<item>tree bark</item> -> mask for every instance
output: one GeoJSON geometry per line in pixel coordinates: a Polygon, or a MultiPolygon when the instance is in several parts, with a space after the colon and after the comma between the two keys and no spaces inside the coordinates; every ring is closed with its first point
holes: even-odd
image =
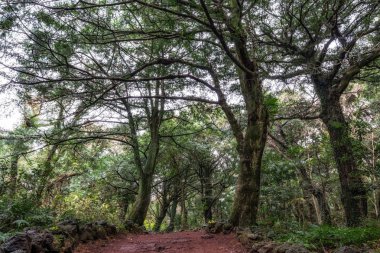
{"type": "Polygon", "coordinates": [[[170,205],[170,203],[166,203],[162,205],[161,205],[159,214],[156,218],[155,223],[152,231],[159,232],[163,221],[165,217],[167,212],[170,205]]]}
{"type": "Polygon", "coordinates": [[[332,221],[331,220],[330,208],[327,201],[325,192],[314,184],[312,181],[305,168],[301,167],[299,167],[299,171],[302,178],[303,184],[303,186],[308,194],[313,195],[316,199],[318,204],[318,208],[320,211],[321,220],[322,224],[326,224],[331,225],[332,221]]]}
{"type": "MultiPolygon", "coordinates": [[[[322,108],[321,118],[325,125],[328,131],[339,176],[341,188],[341,198],[345,213],[346,222],[347,226],[358,226],[367,215],[367,194],[360,172],[357,167],[357,163],[349,130],[349,126],[345,119],[340,102],[340,94],[337,94],[326,88],[323,83],[314,86],[316,86],[317,93],[320,99],[322,108]]],[[[327,87],[333,87],[331,84],[327,87]]]]}
{"type": "Polygon", "coordinates": [[[171,232],[174,231],[175,227],[175,221],[177,210],[178,200],[178,196],[175,196],[171,205],[169,216],[169,224],[166,230],[167,232],[171,232]]]}
{"type": "Polygon", "coordinates": [[[151,200],[151,196],[153,177],[153,173],[141,173],[140,176],[138,193],[136,197],[136,199],[132,206],[131,210],[128,215],[128,220],[140,226],[142,226],[144,223],[145,218],[148,211],[148,208],[151,200]]]}
{"type": "Polygon", "coordinates": [[[206,224],[213,219],[213,214],[212,210],[213,202],[212,192],[212,188],[210,188],[205,190],[205,196],[202,200],[203,206],[203,210],[204,220],[206,224]]]}
{"type": "Polygon", "coordinates": [[[243,128],[240,123],[236,118],[233,111],[227,102],[216,75],[211,70],[211,74],[214,81],[214,90],[218,97],[218,101],[227,118],[232,130],[237,143],[237,150],[239,157],[239,162],[240,168],[233,205],[230,217],[230,221],[233,226],[248,227],[256,224],[257,213],[259,202],[261,171],[261,162],[266,140],[268,120],[267,110],[264,101],[264,96],[260,79],[258,63],[251,49],[256,46],[247,43],[248,34],[242,20],[243,16],[242,7],[239,1],[233,0],[228,2],[229,12],[229,16],[224,15],[224,22],[228,31],[228,36],[231,40],[232,48],[229,48],[222,33],[216,27],[204,0],[200,2],[213,32],[221,44],[223,49],[235,66],[239,78],[241,93],[244,100],[246,115],[246,121],[243,128]]]}
{"type": "Polygon", "coordinates": [[[199,164],[199,174],[201,183],[202,195],[202,200],[203,210],[204,220],[206,224],[210,221],[212,220],[213,216],[212,212],[212,208],[214,201],[213,194],[212,177],[213,171],[212,164],[203,164],[204,161],[200,161],[199,164]]]}
{"type": "Polygon", "coordinates": [[[20,156],[20,155],[16,153],[17,151],[12,155],[10,165],[10,179],[9,192],[9,196],[14,197],[17,191],[18,172],[18,164],[20,156]]]}
{"type": "MultiPolygon", "coordinates": [[[[247,119],[247,124],[244,137],[237,136],[240,171],[237,182],[237,186],[230,221],[234,226],[249,227],[255,225],[257,220],[257,212],[259,204],[261,173],[261,165],[262,157],[265,146],[267,134],[268,117],[264,102],[261,84],[257,76],[250,73],[241,73],[240,80],[245,101],[246,101],[247,119]]],[[[257,69],[250,63],[252,71],[257,69]]]]}
{"type": "Polygon", "coordinates": [[[181,229],[184,230],[188,229],[188,213],[186,205],[186,179],[184,178],[182,178],[181,183],[181,229]]]}
{"type": "Polygon", "coordinates": [[[128,215],[128,220],[140,226],[143,225],[148,209],[151,199],[152,186],[153,182],[153,177],[155,169],[157,155],[159,147],[158,138],[158,131],[157,134],[152,133],[151,143],[150,144],[148,157],[144,168],[139,171],[140,176],[139,180],[139,184],[138,193],[135,201],[132,206],[130,213],[128,215]]]}
{"type": "MultiPolygon", "coordinates": [[[[128,101],[124,100],[124,104],[128,114],[128,119],[131,132],[131,138],[133,145],[133,152],[136,166],[139,171],[139,187],[135,202],[133,204],[127,219],[131,222],[140,226],[142,226],[146,217],[151,199],[152,186],[153,182],[153,178],[155,170],[157,157],[159,150],[159,131],[161,120],[163,116],[164,102],[160,99],[150,99],[150,111],[147,104],[145,108],[148,120],[150,135],[150,143],[148,148],[146,160],[143,165],[142,160],[140,157],[140,151],[135,121],[128,101]]],[[[159,93],[159,85],[158,82],[155,91],[158,96],[159,93]]]]}
{"type": "MultiPolygon", "coordinates": [[[[312,194],[305,189],[302,190],[303,194],[303,198],[305,201],[307,208],[306,221],[313,224],[321,224],[321,218],[319,206],[316,200],[312,194]]],[[[302,187],[304,187],[302,181],[301,186],[302,187]]]]}
{"type": "Polygon", "coordinates": [[[155,223],[153,229],[153,231],[158,232],[160,229],[162,223],[166,215],[170,205],[170,201],[168,199],[168,193],[169,183],[165,181],[164,180],[163,184],[162,201],[160,205],[160,208],[158,216],[156,218],[155,223]]]}
{"type": "Polygon", "coordinates": [[[58,144],[53,144],[53,146],[48,151],[47,157],[43,164],[42,168],[43,170],[40,177],[39,183],[37,187],[35,198],[38,205],[42,205],[43,201],[43,197],[46,186],[50,178],[53,171],[53,165],[56,161],[57,160],[55,156],[58,149],[58,144]]]}
{"type": "Polygon", "coordinates": [[[374,198],[375,214],[377,219],[380,219],[380,189],[376,189],[374,192],[374,198]]]}

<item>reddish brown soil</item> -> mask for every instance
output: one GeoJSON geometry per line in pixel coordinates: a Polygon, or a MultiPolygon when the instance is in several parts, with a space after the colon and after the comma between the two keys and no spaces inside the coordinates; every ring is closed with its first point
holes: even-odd
{"type": "Polygon", "coordinates": [[[76,249],[75,253],[92,253],[96,252],[107,253],[130,253],[153,252],[176,253],[244,253],[246,252],[233,234],[227,235],[220,234],[216,235],[206,235],[205,232],[199,231],[191,232],[178,232],[163,234],[147,234],[139,235],[123,234],[106,241],[96,241],[81,245],[76,249]]]}

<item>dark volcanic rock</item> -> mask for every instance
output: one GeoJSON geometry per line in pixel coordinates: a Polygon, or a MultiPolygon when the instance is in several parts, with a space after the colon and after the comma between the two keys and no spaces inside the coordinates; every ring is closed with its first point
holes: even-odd
{"type": "Polygon", "coordinates": [[[223,232],[224,225],[225,224],[221,222],[217,222],[214,227],[211,231],[211,232],[215,234],[219,234],[219,233],[223,232]]]}
{"type": "Polygon", "coordinates": [[[48,231],[42,230],[33,229],[25,230],[25,234],[28,235],[31,239],[31,252],[34,253],[58,253],[59,251],[53,246],[54,244],[54,238],[52,233],[48,231]]]}
{"type": "Polygon", "coordinates": [[[264,241],[257,243],[253,244],[249,252],[252,253],[310,253],[310,251],[303,247],[303,246],[284,243],[278,243],[271,241],[264,241]]]}
{"type": "Polygon", "coordinates": [[[79,222],[78,222],[74,220],[68,220],[66,221],[65,221],[58,223],[58,226],[59,230],[73,237],[77,236],[79,233],[79,222]]]}
{"type": "Polygon", "coordinates": [[[4,253],[13,253],[16,251],[22,252],[25,253],[31,253],[31,248],[32,246],[31,241],[32,241],[30,237],[26,234],[21,234],[12,237],[4,243],[1,247],[4,253]]]}
{"type": "Polygon", "coordinates": [[[89,223],[82,225],[79,222],[72,220],[61,222],[56,226],[59,228],[51,231],[38,229],[28,229],[22,234],[13,237],[6,241],[0,248],[0,253],[71,253],[80,242],[86,242],[98,239],[107,239],[107,236],[116,234],[117,232],[116,226],[109,224],[105,221],[101,221],[93,223],[89,223]]]}
{"type": "Polygon", "coordinates": [[[208,223],[208,224],[206,228],[206,232],[208,233],[217,234],[224,232],[224,223],[220,222],[212,222],[208,223]]]}
{"type": "Polygon", "coordinates": [[[363,252],[359,249],[355,247],[349,246],[344,246],[334,251],[334,253],[360,253],[363,252]]]}
{"type": "Polygon", "coordinates": [[[224,234],[228,234],[232,232],[234,228],[232,224],[227,223],[225,224],[224,224],[223,228],[223,232],[224,234]]]}

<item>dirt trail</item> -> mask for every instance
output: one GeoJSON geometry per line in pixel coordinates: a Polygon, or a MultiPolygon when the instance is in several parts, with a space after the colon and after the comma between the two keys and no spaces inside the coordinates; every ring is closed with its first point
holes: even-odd
{"type": "Polygon", "coordinates": [[[220,234],[209,236],[202,231],[190,232],[178,232],[163,234],[121,235],[106,241],[99,241],[81,245],[75,250],[75,253],[91,253],[95,252],[108,253],[131,253],[152,252],[175,253],[247,253],[233,234],[227,235],[220,234]]]}

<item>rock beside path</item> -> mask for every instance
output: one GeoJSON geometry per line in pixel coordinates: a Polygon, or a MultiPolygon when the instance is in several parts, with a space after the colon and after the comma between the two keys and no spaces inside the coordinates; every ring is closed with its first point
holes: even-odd
{"type": "Polygon", "coordinates": [[[270,241],[266,241],[268,242],[264,242],[254,243],[251,247],[249,253],[309,253],[311,252],[302,246],[285,243],[278,243],[270,241]]]}
{"type": "Polygon", "coordinates": [[[103,221],[92,223],[81,224],[77,221],[68,220],[70,221],[64,221],[59,223],[56,228],[50,230],[34,229],[27,229],[22,233],[9,238],[4,244],[0,246],[0,253],[71,253],[79,243],[100,239],[105,239],[109,236],[117,234],[117,230],[115,226],[103,221]]]}
{"type": "Polygon", "coordinates": [[[205,226],[205,230],[207,233],[216,234],[222,233],[224,234],[228,234],[232,232],[233,228],[234,227],[230,224],[221,222],[210,222],[205,226]]]}
{"type": "Polygon", "coordinates": [[[12,237],[3,244],[0,250],[0,252],[9,253],[13,252],[12,253],[17,251],[17,253],[31,253],[31,248],[32,244],[31,243],[31,239],[28,235],[24,234],[20,234],[22,235],[17,235],[12,237]]]}
{"type": "Polygon", "coordinates": [[[311,252],[301,245],[290,244],[288,243],[280,243],[269,240],[263,235],[259,233],[253,233],[247,229],[242,231],[238,231],[237,236],[238,239],[242,244],[248,251],[250,253],[309,253],[311,252]]]}

